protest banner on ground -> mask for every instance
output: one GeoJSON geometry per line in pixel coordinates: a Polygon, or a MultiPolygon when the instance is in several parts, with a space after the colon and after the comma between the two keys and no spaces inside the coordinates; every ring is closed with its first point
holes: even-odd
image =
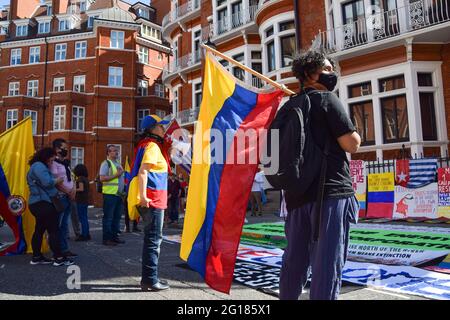
{"type": "Polygon", "coordinates": [[[352,181],[353,188],[355,192],[356,197],[359,202],[360,208],[359,213],[359,217],[365,217],[366,211],[366,191],[367,187],[366,180],[366,175],[365,162],[361,160],[350,160],[350,170],[352,181]]]}
{"type": "Polygon", "coordinates": [[[450,219],[450,168],[438,168],[438,193],[439,191],[438,200],[438,217],[441,217],[450,219]]]}
{"type": "Polygon", "coordinates": [[[438,183],[432,183],[423,187],[417,188],[406,188],[402,186],[395,186],[395,206],[393,215],[393,219],[416,218],[424,218],[433,219],[438,218],[437,212],[438,206],[438,183]]]}
{"type": "Polygon", "coordinates": [[[393,211],[394,205],[394,174],[391,172],[387,173],[368,174],[368,195],[367,199],[368,203],[366,216],[373,218],[392,218],[393,211]]]}

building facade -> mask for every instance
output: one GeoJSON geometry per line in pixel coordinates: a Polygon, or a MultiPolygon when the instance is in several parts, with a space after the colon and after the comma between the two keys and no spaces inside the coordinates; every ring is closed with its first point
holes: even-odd
{"type": "Polygon", "coordinates": [[[358,154],[352,155],[354,159],[374,160],[379,159],[393,159],[404,156],[448,156],[450,101],[450,0],[325,0],[325,7],[327,30],[319,32],[314,42],[315,47],[321,47],[338,61],[341,75],[339,82],[339,94],[362,138],[362,146],[358,154]]]}
{"type": "MultiPolygon", "coordinates": [[[[107,145],[118,145],[122,164],[127,156],[131,158],[141,118],[153,112],[163,117],[170,113],[169,94],[162,82],[162,70],[169,60],[170,49],[161,38],[161,26],[156,22],[158,14],[165,15],[153,7],[141,2],[131,5],[119,0],[53,0],[41,4],[39,0],[11,0],[9,5],[3,10],[0,25],[0,47],[1,51],[0,66],[0,132],[8,129],[26,117],[31,116],[36,147],[49,144],[56,138],[64,138],[69,142],[72,167],[81,162],[88,166],[91,181],[95,178],[101,161],[105,159],[107,145]]],[[[95,196],[95,203],[99,204],[99,195],[92,192],[95,196]]]]}

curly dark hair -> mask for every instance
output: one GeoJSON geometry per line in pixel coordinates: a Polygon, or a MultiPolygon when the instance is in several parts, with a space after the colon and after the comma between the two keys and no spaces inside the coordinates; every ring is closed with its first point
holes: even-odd
{"type": "Polygon", "coordinates": [[[52,157],[56,156],[55,150],[53,148],[49,147],[45,147],[35,152],[35,154],[30,158],[29,163],[30,166],[36,162],[41,162],[47,165],[47,161],[52,157]]]}
{"type": "Polygon", "coordinates": [[[74,174],[78,177],[88,177],[88,172],[87,167],[83,164],[77,164],[73,170],[74,174]]]}
{"type": "Polygon", "coordinates": [[[295,77],[302,83],[306,81],[308,76],[315,73],[319,69],[325,67],[325,60],[329,60],[333,67],[335,66],[334,61],[327,56],[324,52],[318,50],[314,50],[310,49],[299,54],[294,58],[292,66],[292,71],[295,77]]]}

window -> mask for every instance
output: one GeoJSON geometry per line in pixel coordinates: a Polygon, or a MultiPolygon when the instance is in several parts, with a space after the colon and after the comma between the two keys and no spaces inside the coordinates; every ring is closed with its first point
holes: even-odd
{"type": "Polygon", "coordinates": [[[404,75],[398,75],[400,76],[396,76],[383,79],[379,80],[379,88],[380,92],[385,92],[400,89],[405,88],[405,84],[404,75]]]}
{"type": "Polygon", "coordinates": [[[289,30],[295,30],[295,25],[294,21],[288,21],[279,24],[279,31],[281,32],[289,30]]]}
{"type": "Polygon", "coordinates": [[[243,14],[242,1],[237,1],[239,2],[232,3],[231,7],[232,17],[232,27],[235,28],[240,26],[243,25],[244,21],[243,18],[243,14]]]}
{"type": "Polygon", "coordinates": [[[149,52],[148,48],[141,46],[139,48],[139,62],[141,63],[148,64],[149,60],[149,52]]]}
{"type": "Polygon", "coordinates": [[[200,62],[201,58],[201,49],[200,45],[201,41],[201,30],[200,30],[193,32],[193,49],[194,59],[194,63],[200,62]]]}
{"type": "Polygon", "coordinates": [[[53,128],[53,130],[57,131],[58,130],[64,130],[65,128],[65,111],[66,107],[64,106],[55,106],[54,109],[53,128]]]}
{"type": "Polygon", "coordinates": [[[94,19],[98,18],[99,16],[100,15],[96,15],[92,16],[89,16],[88,23],[88,28],[92,28],[94,23],[94,19]]]}
{"type": "Polygon", "coordinates": [[[62,78],[54,78],[53,89],[54,92],[61,92],[65,90],[65,79],[64,77],[62,78]]]}
{"type": "Polygon", "coordinates": [[[29,50],[29,62],[30,64],[37,63],[40,61],[40,47],[31,47],[29,50]]]}
{"type": "Polygon", "coordinates": [[[141,131],[141,125],[142,121],[146,116],[150,115],[150,110],[148,109],[140,109],[142,110],[137,110],[137,131],[141,131]]]}
{"type": "Polygon", "coordinates": [[[85,113],[85,108],[83,107],[73,106],[72,111],[72,129],[78,131],[84,131],[85,113]]]}
{"type": "Polygon", "coordinates": [[[123,85],[123,68],[119,67],[109,67],[109,76],[108,85],[111,87],[122,87],[123,85]]]}
{"type": "Polygon", "coordinates": [[[122,104],[121,102],[117,102],[109,101],[108,104],[108,127],[121,127],[122,125],[122,104]]]}
{"type": "Polygon", "coordinates": [[[138,16],[143,18],[148,19],[150,18],[149,11],[144,9],[140,9],[142,8],[138,9],[138,16]]]}
{"type": "Polygon", "coordinates": [[[138,82],[138,95],[141,96],[148,96],[148,81],[139,79],[138,82]]]}
{"type": "Polygon", "coordinates": [[[86,1],[80,1],[80,12],[85,12],[86,10],[86,1]]]}
{"type": "Polygon", "coordinates": [[[280,39],[281,43],[282,59],[281,58],[282,63],[282,67],[286,67],[292,65],[292,64],[296,49],[295,39],[295,35],[291,35],[289,36],[281,37],[280,39]]]}
{"type": "Polygon", "coordinates": [[[20,25],[22,26],[17,26],[16,31],[16,36],[18,37],[22,37],[27,36],[28,32],[28,25],[20,25]]]}
{"type": "Polygon", "coordinates": [[[421,87],[433,87],[433,83],[432,74],[430,73],[419,73],[417,74],[418,78],[418,86],[421,87]]]}
{"type": "Polygon", "coordinates": [[[435,108],[434,101],[434,93],[430,92],[419,92],[420,101],[421,121],[422,125],[423,141],[433,141],[437,140],[437,129],[435,108]]]}
{"type": "Polygon", "coordinates": [[[9,88],[8,95],[11,96],[18,96],[20,93],[20,83],[18,82],[10,82],[9,84],[9,88]]]}
{"type": "Polygon", "coordinates": [[[225,3],[226,3],[227,0],[217,0],[217,5],[218,7],[225,3]]]}
{"type": "MultiPolygon", "coordinates": [[[[253,75],[252,76],[252,84],[254,87],[261,88],[264,86],[264,81],[257,77],[253,75]]],[[[262,63],[258,62],[256,63],[252,63],[252,69],[262,74],[262,63]]]]}
{"type": "Polygon", "coordinates": [[[44,22],[40,22],[39,24],[38,31],[39,34],[49,33],[50,31],[50,22],[48,21],[44,22]]]}
{"type": "Polygon", "coordinates": [[[63,19],[65,20],[60,20],[59,23],[59,31],[66,31],[70,30],[70,21],[67,19],[63,19]]]}
{"type": "Polygon", "coordinates": [[[24,119],[27,119],[25,118],[30,117],[32,122],[32,134],[35,135],[37,134],[37,111],[29,110],[24,110],[24,119]]]}
{"type": "Polygon", "coordinates": [[[267,46],[267,58],[268,68],[268,72],[274,71],[275,69],[275,48],[273,40],[272,42],[268,43],[267,46]]]}
{"type": "Polygon", "coordinates": [[[165,98],[165,92],[164,85],[159,83],[155,83],[154,85],[155,91],[155,95],[162,98],[165,98]]]}
{"type": "Polygon", "coordinates": [[[31,80],[26,84],[28,84],[27,89],[27,96],[33,97],[37,97],[38,95],[38,85],[39,81],[37,80],[31,80]]]}
{"type": "Polygon", "coordinates": [[[18,110],[16,109],[12,109],[14,110],[7,110],[7,114],[6,129],[8,129],[12,127],[18,123],[18,110]]]}
{"type": "MultiPolygon", "coordinates": [[[[242,69],[238,67],[234,67],[233,70],[233,72],[234,76],[242,81],[244,81],[245,77],[245,71],[242,69]]],[[[242,53],[234,56],[233,55],[233,59],[241,63],[245,62],[244,61],[244,54],[242,53]]]]}
{"type": "Polygon", "coordinates": [[[194,99],[194,108],[199,108],[201,104],[202,96],[202,83],[200,82],[193,85],[195,86],[193,87],[194,91],[193,93],[194,99]]]}
{"type": "Polygon", "coordinates": [[[375,144],[375,139],[374,118],[372,101],[368,101],[364,102],[356,103],[350,105],[350,116],[352,121],[355,126],[357,131],[361,138],[362,145],[371,145],[375,144]]]}
{"type": "Polygon", "coordinates": [[[381,107],[382,111],[383,121],[384,143],[396,142],[409,141],[408,111],[407,110],[406,95],[401,95],[399,96],[385,98],[381,99],[381,107]]]}
{"type": "Polygon", "coordinates": [[[121,31],[112,30],[111,32],[110,47],[113,48],[124,49],[124,33],[125,32],[121,31]]]}
{"type": "Polygon", "coordinates": [[[63,43],[65,44],[56,44],[55,51],[55,61],[61,61],[66,59],[66,54],[67,44],[63,43]]]}
{"type": "Polygon", "coordinates": [[[20,48],[18,49],[12,49],[11,52],[11,65],[17,65],[21,64],[21,52],[22,52],[20,48]]]}
{"type": "Polygon", "coordinates": [[[227,31],[228,31],[228,25],[227,8],[225,8],[223,9],[218,11],[218,33],[221,34],[227,31]]]}
{"type": "Polygon", "coordinates": [[[251,54],[251,59],[257,60],[261,60],[262,58],[261,51],[252,51],[251,54]]]}
{"type": "Polygon", "coordinates": [[[74,76],[73,91],[78,92],[85,92],[85,84],[86,76],[84,75],[80,75],[82,76],[74,76]]]}
{"type": "Polygon", "coordinates": [[[274,29],[275,28],[271,27],[267,29],[266,28],[265,34],[266,38],[267,38],[273,35],[274,33],[274,29]]]}
{"type": "Polygon", "coordinates": [[[80,147],[71,147],[71,166],[73,169],[76,165],[85,163],[84,162],[84,148],[80,147]]]}
{"type": "Polygon", "coordinates": [[[369,95],[373,94],[372,93],[372,91],[371,82],[364,82],[366,83],[362,83],[354,85],[348,87],[348,97],[351,98],[359,97],[369,95]]]}
{"type": "Polygon", "coordinates": [[[85,58],[87,53],[87,43],[86,41],[82,41],[80,42],[76,42],[75,47],[75,59],[85,58]]]}
{"type": "Polygon", "coordinates": [[[47,5],[47,11],[46,15],[49,16],[51,16],[53,14],[52,5],[47,5]]]}
{"type": "Polygon", "coordinates": [[[156,109],[155,114],[162,119],[166,116],[166,112],[164,110],[156,109]]]}

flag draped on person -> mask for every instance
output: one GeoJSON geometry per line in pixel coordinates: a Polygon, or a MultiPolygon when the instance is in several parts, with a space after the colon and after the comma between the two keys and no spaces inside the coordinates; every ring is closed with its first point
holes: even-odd
{"type": "Polygon", "coordinates": [[[416,159],[396,160],[396,184],[404,187],[411,188],[417,188],[425,186],[436,181],[436,177],[438,166],[437,159],[433,158],[428,159],[416,159]]]}
{"type": "Polygon", "coordinates": [[[30,212],[27,204],[29,193],[26,176],[29,169],[28,162],[35,152],[32,131],[32,122],[29,117],[0,135],[0,214],[6,223],[12,230],[15,239],[14,243],[0,252],[0,256],[7,255],[21,254],[27,252],[31,252],[31,240],[34,230],[35,220],[30,212]]]}
{"type": "Polygon", "coordinates": [[[193,158],[180,254],[181,258],[186,261],[190,267],[200,273],[210,287],[221,292],[229,293],[233,277],[235,262],[249,197],[259,161],[259,153],[255,164],[235,164],[234,156],[244,156],[246,160],[257,146],[246,144],[239,149],[238,134],[255,130],[259,142],[264,139],[263,130],[268,128],[274,117],[284,93],[280,90],[272,90],[265,92],[259,90],[255,92],[246,88],[241,84],[208,53],[206,57],[203,82],[203,96],[193,141],[193,158]],[[218,148],[216,144],[218,137],[212,131],[219,132],[222,137],[231,137],[231,143],[224,143],[218,148]],[[223,152],[223,162],[211,161],[217,154],[223,152]]]}

